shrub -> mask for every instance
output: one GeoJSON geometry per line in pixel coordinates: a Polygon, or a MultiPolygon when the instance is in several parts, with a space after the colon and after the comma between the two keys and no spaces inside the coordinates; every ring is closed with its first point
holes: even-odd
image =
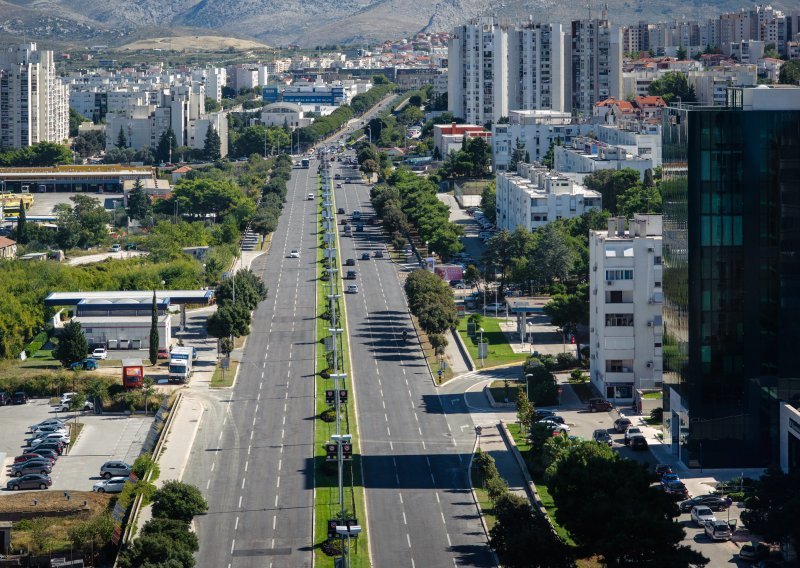
{"type": "Polygon", "coordinates": [[[658,407],[651,410],[650,415],[651,420],[658,422],[663,422],[663,409],[662,407],[658,407]]]}
{"type": "Polygon", "coordinates": [[[208,509],[208,504],[200,492],[195,486],[177,481],[168,481],[156,493],[153,500],[152,514],[154,518],[166,518],[183,520],[187,522],[191,521],[195,515],[203,513],[208,509]]]}
{"type": "Polygon", "coordinates": [[[331,408],[328,408],[320,414],[320,419],[325,422],[330,423],[335,422],[336,416],[335,409],[331,408]]]}
{"type": "Polygon", "coordinates": [[[322,545],[322,551],[328,556],[340,556],[342,553],[343,545],[346,549],[346,543],[344,546],[342,543],[342,539],[338,538],[326,540],[322,545]]]}
{"type": "Polygon", "coordinates": [[[577,363],[576,358],[570,353],[563,352],[556,355],[556,360],[558,369],[566,369],[574,367],[577,363]]]}
{"type": "Polygon", "coordinates": [[[42,331],[34,337],[32,341],[26,346],[24,350],[27,357],[32,357],[46,344],[49,339],[49,331],[42,331]]]}

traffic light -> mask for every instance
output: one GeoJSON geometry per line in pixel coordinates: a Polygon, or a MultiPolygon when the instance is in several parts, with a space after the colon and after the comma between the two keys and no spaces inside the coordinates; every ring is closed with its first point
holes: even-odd
{"type": "Polygon", "coordinates": [[[348,391],[345,389],[340,389],[339,392],[339,400],[341,404],[345,404],[347,402],[348,396],[348,391]]]}
{"type": "Polygon", "coordinates": [[[335,404],[334,403],[335,397],[333,389],[326,389],[325,394],[325,396],[326,404],[331,405],[335,404]]]}
{"type": "Polygon", "coordinates": [[[338,445],[334,441],[334,443],[329,442],[325,444],[326,456],[326,461],[333,461],[337,460],[338,449],[338,445]]]}
{"type": "Polygon", "coordinates": [[[352,444],[349,442],[342,442],[342,451],[343,459],[348,460],[352,459],[352,444]]]}

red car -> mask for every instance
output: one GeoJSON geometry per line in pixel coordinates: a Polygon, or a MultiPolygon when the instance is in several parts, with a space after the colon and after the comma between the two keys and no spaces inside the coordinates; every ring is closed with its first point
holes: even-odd
{"type": "MultiPolygon", "coordinates": [[[[14,458],[14,463],[19,463],[28,461],[32,459],[43,459],[42,455],[34,453],[25,453],[14,458]]],[[[46,459],[50,459],[51,463],[52,462],[56,461],[51,458],[44,458],[46,459]]]]}
{"type": "Polygon", "coordinates": [[[160,359],[169,359],[169,351],[165,348],[159,348],[158,351],[157,358],[160,359]]]}

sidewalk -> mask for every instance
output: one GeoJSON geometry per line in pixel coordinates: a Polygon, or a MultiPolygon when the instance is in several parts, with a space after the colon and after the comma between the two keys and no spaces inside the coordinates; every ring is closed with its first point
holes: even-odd
{"type": "Polygon", "coordinates": [[[483,426],[482,434],[478,438],[478,447],[484,452],[488,453],[494,458],[496,466],[501,477],[506,481],[510,492],[528,500],[529,497],[525,488],[526,481],[515,459],[510,450],[507,446],[499,430],[500,426],[498,423],[490,426],[483,426]]]}
{"type": "Polygon", "coordinates": [[[455,377],[463,374],[469,372],[469,367],[462,354],[456,342],[455,334],[458,333],[451,330],[450,335],[447,339],[448,343],[445,349],[445,355],[447,359],[454,376],[455,377]]]}
{"type": "MultiPolygon", "coordinates": [[[[154,482],[157,488],[161,487],[168,481],[180,481],[189,459],[196,435],[201,423],[204,409],[203,403],[199,398],[193,395],[191,389],[185,389],[173,420],[162,450],[157,459],[160,470],[159,478],[154,482]]],[[[140,529],[151,517],[151,504],[140,510],[136,520],[136,529],[135,534],[139,534],[140,529]]]]}

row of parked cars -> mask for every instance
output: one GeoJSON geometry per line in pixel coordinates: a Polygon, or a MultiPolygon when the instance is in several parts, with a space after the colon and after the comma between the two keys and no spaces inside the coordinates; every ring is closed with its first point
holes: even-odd
{"type": "Polygon", "coordinates": [[[9,470],[10,480],[6,483],[6,488],[13,491],[24,489],[47,489],[53,484],[50,474],[58,458],[65,450],[70,442],[69,426],[66,421],[56,418],[50,418],[30,426],[29,431],[30,436],[25,440],[25,452],[15,458],[9,470]]]}
{"type": "Polygon", "coordinates": [[[18,391],[12,394],[2,391],[0,394],[0,406],[13,405],[25,404],[28,402],[28,398],[27,394],[23,391],[18,391]]]}

